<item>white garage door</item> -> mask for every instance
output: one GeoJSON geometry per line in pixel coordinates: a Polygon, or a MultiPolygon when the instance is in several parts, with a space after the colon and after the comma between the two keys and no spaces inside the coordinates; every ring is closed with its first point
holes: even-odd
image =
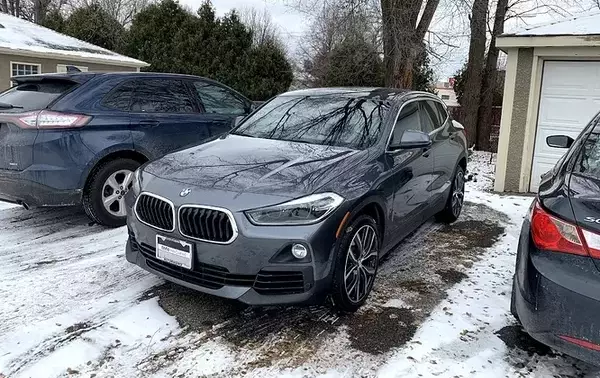
{"type": "Polygon", "coordinates": [[[540,104],[530,185],[530,191],[537,191],[541,175],[552,169],[555,164],[567,150],[548,147],[546,143],[546,136],[561,134],[575,138],[591,119],[600,109],[600,62],[569,62],[547,61],[544,65],[540,104]]]}

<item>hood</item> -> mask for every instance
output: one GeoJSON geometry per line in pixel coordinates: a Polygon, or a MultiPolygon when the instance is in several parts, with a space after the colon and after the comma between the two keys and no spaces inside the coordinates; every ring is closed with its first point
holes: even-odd
{"type": "Polygon", "coordinates": [[[365,152],[346,148],[299,143],[286,141],[255,138],[233,135],[229,135],[213,141],[168,155],[148,165],[144,171],[160,178],[208,190],[223,190],[240,195],[246,193],[275,195],[291,199],[314,193],[319,188],[357,164],[365,152]]]}

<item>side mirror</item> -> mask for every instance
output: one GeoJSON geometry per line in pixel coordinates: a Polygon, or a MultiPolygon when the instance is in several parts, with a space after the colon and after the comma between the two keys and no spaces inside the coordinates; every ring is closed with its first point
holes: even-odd
{"type": "Polygon", "coordinates": [[[388,149],[392,151],[402,149],[407,149],[426,148],[431,146],[432,141],[429,134],[420,131],[412,130],[407,130],[402,133],[401,141],[391,141],[388,149]]]}
{"type": "Polygon", "coordinates": [[[547,145],[554,148],[570,148],[573,143],[574,143],[574,139],[568,136],[564,135],[554,135],[546,137],[546,141],[547,145]]]}

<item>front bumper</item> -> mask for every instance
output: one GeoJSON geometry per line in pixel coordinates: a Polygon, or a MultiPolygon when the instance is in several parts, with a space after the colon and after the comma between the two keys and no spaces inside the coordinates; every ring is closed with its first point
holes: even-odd
{"type": "Polygon", "coordinates": [[[537,250],[530,239],[529,227],[527,221],[523,228],[519,244],[517,268],[515,276],[516,291],[515,303],[518,316],[524,328],[533,338],[562,352],[592,364],[600,366],[600,352],[564,339],[560,336],[591,343],[592,347],[600,346],[600,331],[598,314],[600,313],[600,273],[591,258],[537,250]]]}
{"type": "MultiPolygon", "coordinates": [[[[56,189],[38,182],[29,170],[22,171],[0,170],[0,201],[23,204],[29,207],[56,206],[67,206],[81,204],[82,189],[72,189],[64,190],[56,189]]],[[[47,172],[46,173],[51,174],[54,172],[47,172]]],[[[53,173],[58,175],[58,171],[53,173]]],[[[36,173],[41,173],[37,170],[36,173]]]]}
{"type": "Polygon", "coordinates": [[[252,305],[311,304],[320,302],[330,290],[332,277],[336,242],[335,234],[342,217],[336,212],[319,224],[307,226],[293,226],[281,227],[252,225],[241,211],[233,213],[239,233],[235,240],[229,244],[218,244],[190,239],[180,234],[177,227],[173,232],[159,231],[139,221],[131,208],[134,202],[133,198],[128,198],[128,217],[129,239],[126,251],[127,260],[165,279],[186,287],[206,293],[243,302],[252,305]],[[191,271],[156,259],[156,234],[191,243],[194,249],[191,271]],[[308,247],[309,256],[301,260],[294,259],[291,255],[291,246],[295,243],[301,243],[308,247]]]}

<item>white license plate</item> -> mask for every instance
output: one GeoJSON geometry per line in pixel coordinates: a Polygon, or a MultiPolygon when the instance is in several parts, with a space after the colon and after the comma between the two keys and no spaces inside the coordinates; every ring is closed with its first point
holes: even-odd
{"type": "Polygon", "coordinates": [[[192,269],[192,257],[193,249],[192,244],[182,241],[158,235],[156,237],[156,255],[157,259],[161,260],[174,265],[188,269],[192,269]]]}

